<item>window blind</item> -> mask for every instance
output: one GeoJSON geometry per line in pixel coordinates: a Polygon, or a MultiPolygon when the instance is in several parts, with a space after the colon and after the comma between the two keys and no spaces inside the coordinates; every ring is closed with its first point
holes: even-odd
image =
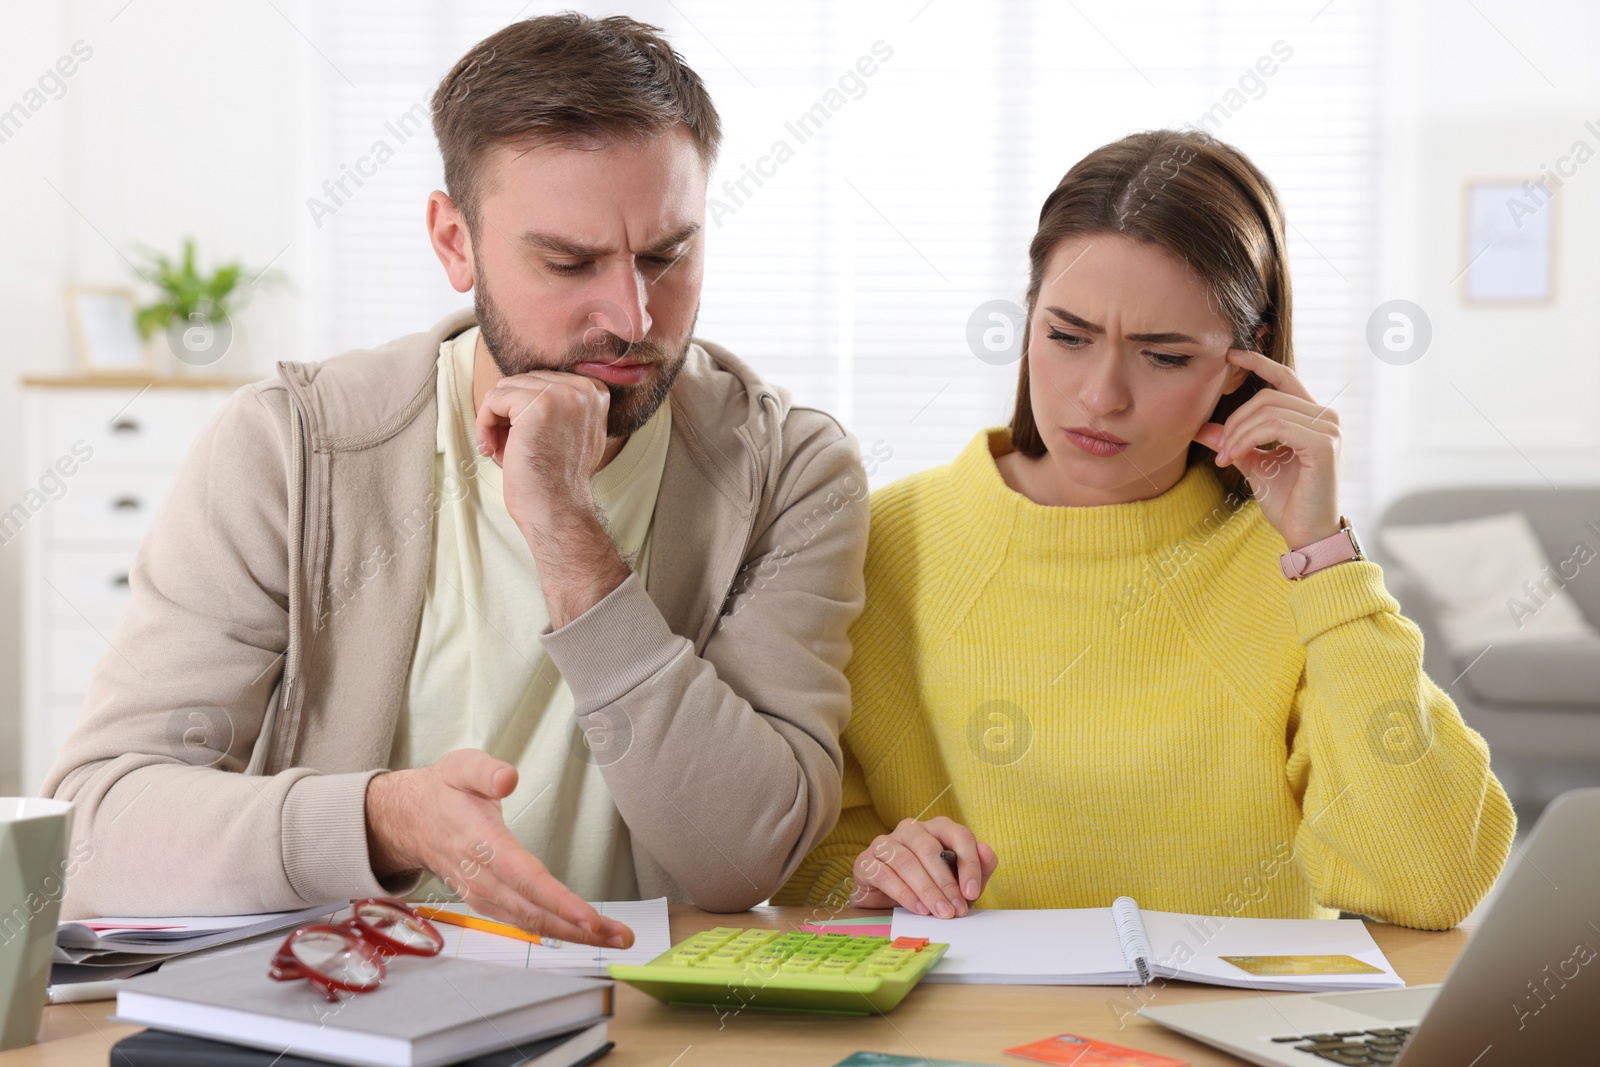
{"type": "MultiPolygon", "coordinates": [[[[1102,0],[844,2],[645,0],[626,12],[662,27],[707,83],[725,122],[725,143],[708,191],[707,268],[698,333],[726,345],[806,403],[836,413],[860,438],[874,486],[952,458],[981,427],[1007,422],[1018,368],[979,360],[966,339],[973,312],[988,300],[1023,300],[1027,248],[1042,200],[1070,165],[1093,148],[1137,129],[1195,124],[1244,149],[1276,184],[1288,214],[1298,368],[1316,397],[1337,407],[1345,426],[1341,506],[1357,522],[1368,508],[1371,360],[1362,336],[1373,300],[1376,109],[1381,25],[1375,0],[1287,5],[1239,0],[1201,4],[1156,0],[1132,8],[1102,0]]],[[[318,9],[318,37],[332,64],[309,99],[315,154],[308,197],[324,200],[315,230],[321,351],[331,353],[419,329],[471,299],[450,289],[423,232],[423,202],[443,178],[427,110],[436,83],[470,45],[516,18],[571,7],[601,16],[615,10],[596,6],[393,0],[337,0],[318,9]],[[321,186],[360,165],[362,182],[336,206],[321,186]]]]}

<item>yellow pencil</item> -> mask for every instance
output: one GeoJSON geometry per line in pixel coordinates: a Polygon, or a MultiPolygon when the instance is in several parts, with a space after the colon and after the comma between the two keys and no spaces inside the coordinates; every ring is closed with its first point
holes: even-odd
{"type": "Polygon", "coordinates": [[[494,934],[549,947],[561,947],[563,943],[557,939],[526,931],[512,925],[451,911],[425,906],[414,906],[414,910],[424,918],[452,925],[494,934]]]}

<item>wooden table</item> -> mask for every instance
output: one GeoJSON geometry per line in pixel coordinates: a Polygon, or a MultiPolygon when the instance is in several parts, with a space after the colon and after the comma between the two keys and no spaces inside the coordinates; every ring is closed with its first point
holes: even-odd
{"type": "MultiPolygon", "coordinates": [[[[719,1017],[713,1010],[665,1006],[621,983],[610,1031],[617,1047],[600,1067],[749,1067],[769,1065],[828,1067],[854,1051],[864,1050],[1022,1066],[1028,1062],[1004,1055],[1003,1049],[1067,1031],[1205,1065],[1236,1064],[1241,1061],[1131,1015],[1140,1005],[1238,997],[1241,991],[1174,981],[1137,988],[1105,986],[1003,986],[923,984],[889,1015],[869,1018],[751,1012],[719,1017]]],[[[39,1045],[0,1054],[0,1067],[107,1067],[109,1045],[139,1028],[107,1021],[115,1006],[109,1001],[47,1007],[39,1045]]],[[[1440,982],[1468,939],[1468,930],[1426,932],[1369,922],[1374,939],[1403,979],[1410,985],[1440,982]]],[[[701,930],[720,925],[790,929],[812,916],[808,909],[763,907],[737,915],[715,915],[677,904],[671,908],[671,936],[675,942],[701,930]]],[[[829,918],[886,913],[830,910],[829,918]]]]}

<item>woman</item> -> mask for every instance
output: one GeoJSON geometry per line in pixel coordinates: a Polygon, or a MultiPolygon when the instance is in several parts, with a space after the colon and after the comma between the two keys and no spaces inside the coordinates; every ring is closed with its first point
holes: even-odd
{"type": "Polygon", "coordinates": [[[1220,915],[1331,917],[1340,909],[1418,928],[1450,928],[1473,909],[1503,867],[1516,822],[1481,739],[1421,668],[1422,636],[1385,590],[1379,566],[1363,560],[1337,504],[1338,415],[1312,397],[1292,369],[1290,296],[1281,208],[1269,181],[1238,151],[1197,132],[1154,131],[1101,147],[1070,170],[1044,204],[1033,243],[1019,387],[1010,428],[982,431],[952,464],[906,478],[873,495],[865,612],[852,631],[853,717],[846,732],[844,810],[835,831],[806,859],[774,902],[904,906],[924,915],[962,916],[974,902],[1004,908],[1105,906],[1124,893],[1150,909],[1220,915]]]}

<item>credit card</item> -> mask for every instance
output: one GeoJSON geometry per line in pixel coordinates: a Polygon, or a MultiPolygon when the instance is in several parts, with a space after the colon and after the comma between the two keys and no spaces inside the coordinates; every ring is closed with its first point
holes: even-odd
{"type": "Polygon", "coordinates": [[[1349,955],[1329,955],[1239,956],[1223,956],[1219,958],[1253,975],[1262,976],[1302,976],[1336,974],[1385,973],[1380,969],[1349,955]]]}
{"type": "Polygon", "coordinates": [[[1185,1067],[1188,1062],[1071,1034],[1060,1034],[1047,1039],[1005,1050],[1007,1054],[1046,1063],[1074,1067],[1185,1067]]]}

